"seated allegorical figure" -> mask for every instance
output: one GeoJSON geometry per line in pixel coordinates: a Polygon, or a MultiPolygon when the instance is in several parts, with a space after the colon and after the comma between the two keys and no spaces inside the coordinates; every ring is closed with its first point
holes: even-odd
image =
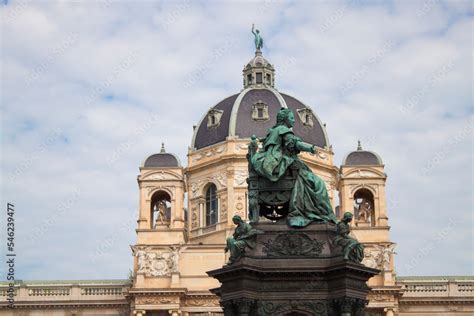
{"type": "Polygon", "coordinates": [[[288,224],[293,227],[303,227],[315,221],[337,223],[337,220],[333,212],[324,181],[312,172],[309,167],[298,158],[298,154],[302,151],[315,153],[315,146],[305,143],[293,133],[292,128],[295,122],[295,117],[291,110],[287,108],[281,108],[277,115],[277,121],[276,125],[269,129],[265,139],[263,139],[263,147],[251,157],[251,163],[253,168],[258,175],[267,179],[273,182],[279,181],[284,175],[286,171],[290,166],[297,167],[298,173],[294,188],[292,189],[287,218],[288,224]]]}
{"type": "Polygon", "coordinates": [[[343,218],[337,225],[337,235],[335,239],[336,244],[342,247],[344,259],[357,262],[361,262],[364,257],[364,249],[363,245],[359,243],[356,239],[350,236],[350,229],[349,222],[351,222],[353,217],[352,213],[348,212],[345,212],[343,218]]]}
{"type": "Polygon", "coordinates": [[[235,215],[232,219],[233,223],[237,226],[232,237],[228,237],[226,241],[226,245],[225,252],[230,251],[230,256],[228,264],[231,264],[239,260],[244,254],[246,248],[254,248],[256,244],[255,238],[257,234],[264,233],[259,230],[254,228],[249,224],[243,221],[239,215],[235,215]]]}

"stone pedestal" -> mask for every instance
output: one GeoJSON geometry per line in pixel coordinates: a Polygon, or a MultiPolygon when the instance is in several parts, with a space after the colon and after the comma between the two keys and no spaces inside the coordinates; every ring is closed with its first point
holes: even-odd
{"type": "Polygon", "coordinates": [[[363,315],[368,291],[367,280],[379,271],[354,262],[344,260],[340,248],[333,243],[336,233],[336,226],[332,224],[312,224],[305,228],[297,229],[289,228],[284,220],[277,223],[259,223],[254,227],[265,232],[256,238],[256,248],[246,249],[245,256],[233,264],[207,273],[220,281],[222,287],[211,290],[219,296],[226,316],[235,315],[363,315]]]}

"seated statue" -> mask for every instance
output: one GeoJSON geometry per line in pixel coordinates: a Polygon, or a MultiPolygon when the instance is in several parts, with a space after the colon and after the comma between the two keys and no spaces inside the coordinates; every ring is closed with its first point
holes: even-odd
{"type": "Polygon", "coordinates": [[[233,223],[237,226],[232,237],[228,237],[226,243],[225,252],[230,251],[229,265],[235,262],[241,258],[245,252],[246,247],[254,248],[256,244],[256,235],[264,232],[254,228],[249,224],[243,221],[239,215],[235,215],[232,219],[233,223]]]}
{"type": "Polygon", "coordinates": [[[293,227],[304,227],[311,223],[316,221],[337,223],[337,220],[333,212],[324,181],[313,173],[308,166],[303,163],[297,156],[302,151],[315,153],[315,146],[305,143],[293,133],[292,128],[295,122],[294,115],[290,109],[286,108],[282,108],[277,115],[277,121],[276,125],[269,129],[265,139],[262,140],[263,146],[259,151],[254,153],[250,158],[250,163],[252,168],[259,176],[276,183],[282,178],[290,167],[298,172],[291,194],[289,202],[287,218],[288,224],[293,227]]]}
{"type": "Polygon", "coordinates": [[[342,247],[344,259],[357,262],[361,262],[364,257],[364,249],[363,245],[359,243],[356,239],[349,236],[350,230],[349,222],[351,222],[353,217],[352,213],[349,212],[345,212],[343,218],[337,225],[337,235],[335,239],[336,244],[342,247]]]}

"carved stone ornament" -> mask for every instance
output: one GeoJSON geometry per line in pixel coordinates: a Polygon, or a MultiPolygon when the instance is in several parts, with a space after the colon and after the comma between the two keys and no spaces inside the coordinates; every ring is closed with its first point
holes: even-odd
{"type": "Polygon", "coordinates": [[[179,299],[178,297],[168,296],[147,295],[142,296],[137,296],[134,302],[138,305],[150,305],[169,304],[179,304],[179,299]]]}
{"type": "Polygon", "coordinates": [[[235,147],[236,151],[243,151],[247,152],[248,148],[248,143],[238,143],[240,144],[236,144],[235,147]]]}
{"type": "Polygon", "coordinates": [[[268,242],[263,242],[264,246],[263,251],[269,256],[319,256],[323,249],[325,242],[312,239],[307,235],[303,233],[291,233],[281,234],[276,237],[275,240],[269,239],[268,242]]]}
{"type": "Polygon", "coordinates": [[[227,146],[223,145],[221,146],[215,147],[203,152],[196,154],[193,158],[193,162],[195,162],[199,161],[204,158],[209,158],[220,154],[225,151],[226,147],[227,146]]]}
{"type": "Polygon", "coordinates": [[[189,306],[209,307],[219,307],[219,300],[216,298],[187,298],[184,305],[189,306]]]}
{"type": "Polygon", "coordinates": [[[180,180],[180,178],[178,175],[163,171],[158,171],[160,172],[156,172],[149,174],[144,175],[142,179],[140,180],[180,180]]]}
{"type": "Polygon", "coordinates": [[[197,228],[198,226],[198,216],[196,207],[193,207],[192,210],[191,220],[191,224],[192,228],[197,228]]]}
{"type": "Polygon", "coordinates": [[[248,177],[248,171],[246,170],[236,170],[234,174],[234,187],[248,186],[247,185],[246,181],[248,177]]]}
{"type": "Polygon", "coordinates": [[[371,189],[372,192],[375,192],[375,196],[377,193],[378,184],[363,184],[361,185],[352,185],[350,186],[351,190],[351,194],[352,194],[356,191],[362,188],[367,188],[371,189]]]}
{"type": "Polygon", "coordinates": [[[218,173],[211,176],[193,181],[190,184],[191,188],[190,189],[192,197],[196,197],[200,195],[202,193],[202,189],[204,185],[210,182],[216,182],[223,188],[227,186],[227,179],[224,173],[218,173]]]}
{"type": "Polygon", "coordinates": [[[223,221],[226,219],[227,219],[227,197],[224,193],[220,198],[220,213],[219,211],[220,220],[223,221]]]}
{"type": "Polygon", "coordinates": [[[362,262],[365,266],[378,269],[386,271],[390,269],[390,261],[391,255],[396,253],[394,250],[396,244],[393,244],[385,246],[377,245],[364,249],[364,258],[362,262]]]}
{"type": "Polygon", "coordinates": [[[288,313],[292,311],[304,311],[313,315],[327,315],[327,303],[324,301],[298,301],[290,300],[292,301],[278,302],[264,301],[258,302],[257,309],[259,315],[272,315],[279,314],[288,313]]]}
{"type": "Polygon", "coordinates": [[[389,294],[377,293],[369,293],[368,297],[369,301],[386,302],[394,301],[393,295],[389,294]]]}
{"type": "Polygon", "coordinates": [[[380,175],[374,172],[366,170],[357,169],[357,170],[351,172],[344,176],[347,177],[365,178],[374,177],[380,177],[380,175]]]}
{"type": "Polygon", "coordinates": [[[176,190],[176,188],[171,186],[149,186],[151,187],[147,187],[147,195],[149,196],[156,191],[157,191],[161,190],[166,189],[165,191],[169,191],[170,192],[172,197],[175,196],[176,190]]]}
{"type": "Polygon", "coordinates": [[[148,277],[153,277],[168,276],[179,271],[179,257],[184,248],[180,246],[171,246],[168,251],[162,252],[153,251],[151,247],[142,247],[132,246],[132,254],[138,258],[138,263],[137,274],[144,274],[148,277]]]}

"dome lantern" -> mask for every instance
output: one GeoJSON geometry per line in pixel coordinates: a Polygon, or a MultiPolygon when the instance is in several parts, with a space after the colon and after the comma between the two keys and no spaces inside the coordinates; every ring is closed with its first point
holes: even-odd
{"type": "Polygon", "coordinates": [[[257,49],[255,53],[255,57],[248,62],[244,67],[243,72],[243,80],[244,88],[254,87],[257,88],[270,87],[274,87],[275,70],[273,65],[269,61],[264,58],[260,49],[257,49]]]}

